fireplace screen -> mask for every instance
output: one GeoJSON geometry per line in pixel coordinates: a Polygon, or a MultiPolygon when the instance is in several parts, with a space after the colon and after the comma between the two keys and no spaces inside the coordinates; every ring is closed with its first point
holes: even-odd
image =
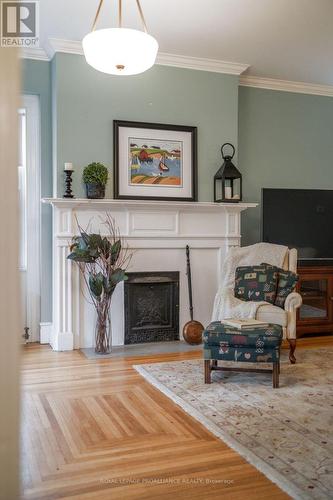
{"type": "Polygon", "coordinates": [[[129,278],[124,284],[125,320],[125,344],[133,344],[151,342],[179,340],[179,272],[138,272],[134,273],[127,273],[129,278]]]}

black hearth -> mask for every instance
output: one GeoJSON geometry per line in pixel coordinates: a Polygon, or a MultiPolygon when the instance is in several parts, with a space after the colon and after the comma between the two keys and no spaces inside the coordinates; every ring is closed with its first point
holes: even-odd
{"type": "Polygon", "coordinates": [[[136,272],[134,273],[128,273],[128,279],[124,285],[125,319],[125,344],[134,344],[150,342],[167,341],[179,340],[179,272],[136,272]]]}

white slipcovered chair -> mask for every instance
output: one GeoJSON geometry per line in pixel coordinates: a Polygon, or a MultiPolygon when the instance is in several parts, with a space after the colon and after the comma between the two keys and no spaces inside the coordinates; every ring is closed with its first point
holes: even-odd
{"type": "MultiPolygon", "coordinates": [[[[297,309],[302,305],[302,299],[300,294],[296,292],[292,292],[287,297],[283,309],[277,306],[270,304],[260,306],[257,311],[256,319],[267,322],[277,324],[283,327],[284,337],[289,342],[290,348],[289,357],[291,364],[296,362],[295,354],[296,342],[296,315],[297,309]]],[[[282,268],[296,273],[297,271],[297,249],[288,249],[282,268]]]]}

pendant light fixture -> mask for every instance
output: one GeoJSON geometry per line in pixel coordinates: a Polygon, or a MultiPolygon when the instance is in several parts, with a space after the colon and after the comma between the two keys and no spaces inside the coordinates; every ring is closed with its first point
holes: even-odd
{"type": "Polygon", "coordinates": [[[100,0],[93,24],[91,32],[84,37],[82,43],[84,53],[87,63],[97,70],[106,73],[116,75],[132,75],[141,73],[147,70],[154,65],[158,49],[158,44],[155,38],[148,34],[143,12],[139,0],[136,0],[136,2],[143,26],[144,31],[135,30],[122,27],[122,0],[118,0],[119,6],[119,15],[118,28],[112,28],[96,30],[95,29],[104,0],[100,0]]]}

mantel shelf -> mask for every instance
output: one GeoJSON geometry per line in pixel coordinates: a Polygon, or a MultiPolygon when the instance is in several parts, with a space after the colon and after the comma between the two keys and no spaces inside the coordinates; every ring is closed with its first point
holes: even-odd
{"type": "Polygon", "coordinates": [[[72,199],[58,198],[43,198],[42,201],[58,208],[77,209],[88,209],[105,210],[114,208],[123,209],[131,209],[135,208],[150,209],[161,209],[169,211],[174,209],[179,210],[200,211],[215,211],[219,210],[224,211],[228,210],[240,212],[248,208],[254,208],[258,206],[258,203],[249,203],[245,202],[231,203],[198,202],[162,201],[140,200],[96,199],[76,198],[72,199]]]}

